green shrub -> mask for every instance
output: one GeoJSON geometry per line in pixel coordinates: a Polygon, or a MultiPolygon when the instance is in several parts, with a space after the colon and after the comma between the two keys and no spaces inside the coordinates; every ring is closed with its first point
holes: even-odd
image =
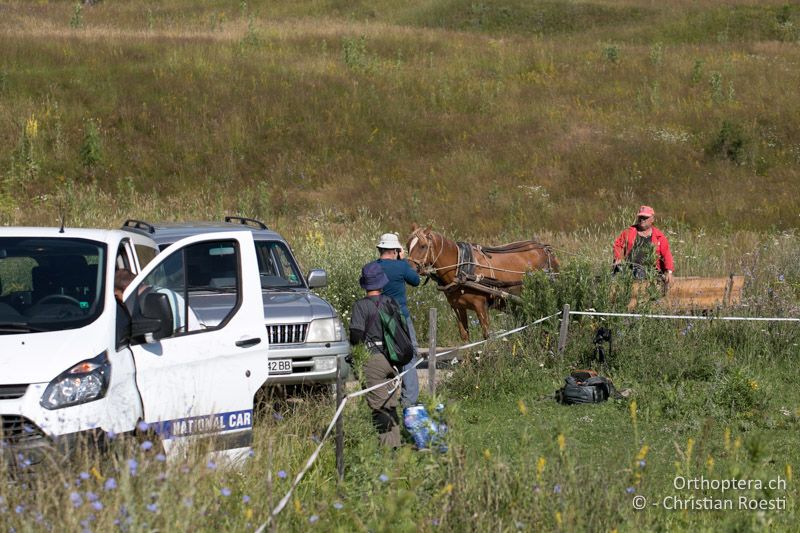
{"type": "Polygon", "coordinates": [[[95,120],[87,120],[84,124],[84,134],[79,154],[81,163],[88,177],[94,178],[97,166],[103,161],[103,154],[102,145],[99,128],[95,120]]]}
{"type": "Polygon", "coordinates": [[[744,418],[755,419],[766,406],[766,397],[762,385],[744,369],[740,367],[735,367],[726,373],[721,379],[714,391],[713,400],[726,416],[733,418],[744,418]]]}
{"type": "Polygon", "coordinates": [[[746,156],[745,150],[747,143],[747,139],[741,127],[737,124],[728,120],[724,120],[722,125],[707,149],[707,153],[713,156],[722,158],[735,163],[742,163],[746,156]]]}

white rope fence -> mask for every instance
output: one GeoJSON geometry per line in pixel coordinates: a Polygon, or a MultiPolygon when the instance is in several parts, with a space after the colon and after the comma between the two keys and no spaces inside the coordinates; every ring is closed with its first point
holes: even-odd
{"type": "MultiPolygon", "coordinates": [[[[392,379],[349,394],[343,398],[319,443],[295,478],[288,491],[273,510],[267,520],[255,532],[262,533],[274,517],[278,515],[285,507],[299,483],[318,458],[320,452],[327,438],[333,430],[336,422],[342,415],[345,405],[349,399],[359,397],[389,384],[393,384],[395,389],[400,386],[402,376],[418,367],[424,360],[420,358],[414,366],[402,372],[392,379]]],[[[561,310],[546,317],[541,318],[531,323],[502,333],[493,337],[464,345],[436,354],[428,354],[428,364],[435,364],[435,359],[457,351],[471,348],[515,334],[535,325],[561,315],[561,310]]]]}
{"type": "Polygon", "coordinates": [[[679,315],[657,314],[616,313],[608,312],[584,311],[569,311],[570,315],[596,316],[607,317],[619,317],[642,318],[693,320],[703,320],[714,321],[718,320],[725,321],[748,321],[771,322],[800,322],[800,318],[774,317],[747,317],[727,316],[723,317],[700,315],[679,315]]]}

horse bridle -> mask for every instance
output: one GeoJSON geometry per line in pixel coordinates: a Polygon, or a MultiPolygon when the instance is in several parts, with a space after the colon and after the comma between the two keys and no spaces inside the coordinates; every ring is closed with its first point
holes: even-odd
{"type": "Polygon", "coordinates": [[[412,242],[409,247],[409,255],[408,260],[415,264],[419,273],[427,277],[426,284],[432,275],[435,275],[438,269],[434,265],[444,251],[444,243],[442,243],[438,253],[429,263],[428,258],[432,253],[434,243],[432,237],[421,229],[412,232],[412,237],[418,240],[416,242],[412,242]],[[411,255],[413,249],[421,239],[424,239],[427,245],[425,255],[421,261],[414,259],[411,255]]]}

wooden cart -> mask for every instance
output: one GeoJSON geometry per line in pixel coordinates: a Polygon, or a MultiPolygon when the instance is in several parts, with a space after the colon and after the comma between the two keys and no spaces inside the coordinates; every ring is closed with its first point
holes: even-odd
{"type": "MultiPolygon", "coordinates": [[[[731,275],[727,277],[675,277],[664,294],[658,301],[658,305],[664,308],[681,311],[709,310],[721,307],[726,307],[740,303],[744,284],[744,276],[737,276],[731,275]]],[[[629,310],[635,308],[639,299],[650,296],[652,288],[648,282],[638,282],[634,285],[632,298],[628,306],[629,310]]]]}

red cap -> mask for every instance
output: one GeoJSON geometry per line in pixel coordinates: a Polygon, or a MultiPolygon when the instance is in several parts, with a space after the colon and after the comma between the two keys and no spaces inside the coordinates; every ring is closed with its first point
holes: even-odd
{"type": "Polygon", "coordinates": [[[638,216],[643,217],[649,217],[654,216],[655,213],[652,207],[644,205],[639,208],[638,216]]]}

